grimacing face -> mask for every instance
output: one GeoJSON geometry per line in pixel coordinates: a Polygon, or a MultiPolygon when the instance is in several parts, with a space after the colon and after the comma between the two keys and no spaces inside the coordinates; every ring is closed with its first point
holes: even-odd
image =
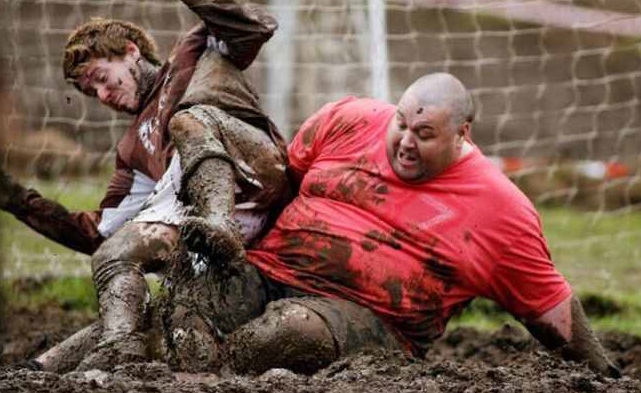
{"type": "Polygon", "coordinates": [[[404,94],[397,107],[397,112],[390,122],[387,131],[386,149],[389,162],[394,172],[401,180],[411,183],[418,183],[426,181],[438,175],[458,159],[463,144],[465,131],[463,127],[454,126],[451,121],[451,109],[447,107],[420,104],[412,94],[404,94]]]}
{"type": "Polygon", "coordinates": [[[136,64],[140,54],[135,44],[130,43],[124,56],[120,57],[104,58],[96,58],[90,61],[85,68],[82,77],[77,81],[83,93],[90,96],[96,96],[100,102],[115,110],[134,114],[138,111],[140,104],[140,67],[136,64]]]}

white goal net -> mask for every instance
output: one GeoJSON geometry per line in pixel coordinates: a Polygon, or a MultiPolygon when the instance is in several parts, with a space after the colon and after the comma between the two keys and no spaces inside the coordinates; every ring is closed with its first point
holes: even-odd
{"type": "MultiPolygon", "coordinates": [[[[554,253],[583,248],[578,254],[607,246],[628,248],[627,258],[638,257],[641,252],[641,236],[633,225],[641,200],[641,180],[639,176],[641,141],[641,115],[639,104],[641,93],[641,0],[619,0],[268,0],[260,2],[278,18],[281,27],[248,72],[258,89],[264,107],[289,139],[301,122],[323,104],[347,95],[371,96],[395,102],[409,82],[426,73],[438,71],[452,72],[471,90],[478,110],[473,132],[474,141],[540,206],[562,206],[583,217],[586,227],[597,227],[609,216],[628,223],[606,234],[587,230],[580,240],[550,238],[554,253]]],[[[6,0],[0,3],[1,39],[0,135],[2,165],[27,184],[46,184],[53,199],[65,200],[72,193],[99,197],[107,178],[95,174],[113,161],[115,145],[130,120],[103,107],[95,100],[84,97],[63,81],[60,63],[65,38],[76,26],[94,16],[129,20],[146,28],[157,41],[163,58],[181,33],[190,28],[197,20],[178,0],[6,0]]],[[[74,254],[66,254],[50,245],[31,246],[24,238],[33,235],[25,228],[8,223],[3,229],[7,277],[26,274],[88,274],[87,258],[74,254]]],[[[569,218],[544,223],[547,228],[569,224],[569,218]]],[[[607,269],[595,273],[607,278],[607,269]]]]}

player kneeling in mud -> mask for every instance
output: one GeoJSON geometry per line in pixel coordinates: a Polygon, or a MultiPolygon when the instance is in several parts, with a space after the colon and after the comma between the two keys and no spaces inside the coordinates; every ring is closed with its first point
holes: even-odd
{"type": "Polygon", "coordinates": [[[117,145],[116,168],[99,208],[94,211],[72,212],[11,180],[4,172],[0,173],[0,207],[42,234],[68,247],[91,255],[92,272],[99,302],[100,320],[27,364],[32,367],[55,371],[97,368],[108,369],[119,363],[148,360],[147,315],[149,292],[143,273],[162,271],[182,238],[189,249],[196,252],[206,250],[212,260],[232,261],[243,258],[244,248],[259,237],[280,209],[288,192],[285,143],[273,124],[261,110],[256,94],[241,72],[253,62],[263,44],[271,37],[277,26],[277,22],[260,8],[231,1],[184,0],[185,4],[199,16],[202,22],[180,39],[164,64],[159,63],[155,44],[147,33],[134,24],[116,20],[94,19],[78,28],[70,35],[64,50],[63,69],[65,78],[84,94],[97,97],[100,102],[117,111],[127,112],[137,116],[117,145]]]}

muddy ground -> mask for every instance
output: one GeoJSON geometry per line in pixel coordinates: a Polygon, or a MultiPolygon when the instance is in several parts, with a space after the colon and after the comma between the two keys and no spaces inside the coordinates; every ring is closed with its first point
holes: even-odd
{"type": "MultiPolygon", "coordinates": [[[[600,377],[588,370],[584,365],[562,361],[542,348],[514,325],[506,325],[501,329],[490,333],[467,328],[450,329],[444,338],[435,343],[425,360],[409,359],[398,353],[371,352],[338,361],[313,376],[297,375],[285,370],[273,369],[260,376],[253,376],[174,374],[162,363],[131,364],[118,367],[113,373],[94,371],[61,375],[43,372],[17,371],[3,371],[0,375],[0,392],[310,392],[444,392],[555,392],[641,392],[641,338],[614,332],[600,332],[599,335],[614,360],[622,369],[624,377],[618,380],[600,377]]],[[[0,338],[3,349],[0,362],[5,365],[33,356],[92,321],[93,316],[66,310],[62,306],[54,304],[39,310],[8,309],[9,322],[0,338]]]]}

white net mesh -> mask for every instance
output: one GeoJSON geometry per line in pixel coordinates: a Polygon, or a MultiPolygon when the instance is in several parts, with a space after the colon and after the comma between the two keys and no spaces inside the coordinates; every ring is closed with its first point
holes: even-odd
{"type": "MultiPolygon", "coordinates": [[[[326,102],[348,95],[371,95],[396,101],[409,83],[427,72],[448,71],[460,78],[472,92],[478,108],[473,134],[475,142],[501,165],[535,202],[580,209],[586,228],[597,228],[607,216],[631,222],[605,234],[586,230],[580,240],[550,238],[554,253],[581,247],[593,253],[593,248],[620,238],[625,249],[641,240],[633,224],[641,198],[641,181],[639,177],[641,60],[638,43],[641,36],[641,0],[512,1],[503,0],[303,0],[299,1],[273,0],[262,3],[280,20],[280,30],[248,72],[259,91],[264,107],[289,138],[304,119],[326,102]]],[[[163,59],[179,35],[197,20],[179,1],[14,0],[0,3],[2,70],[2,121],[3,165],[28,183],[41,176],[56,179],[49,196],[63,200],[70,194],[82,194],[81,183],[96,205],[107,180],[93,173],[113,160],[115,145],[130,119],[105,108],[66,85],[61,75],[60,60],[64,40],[74,27],[94,16],[123,19],[142,25],[157,39],[163,59]]],[[[25,238],[35,238],[27,228],[5,225],[4,251],[9,253],[5,276],[56,273],[87,274],[87,259],[45,243],[34,248],[25,238]]],[[[641,246],[635,247],[625,256],[638,257],[641,246]]],[[[567,219],[545,225],[570,225],[567,219]]]]}

